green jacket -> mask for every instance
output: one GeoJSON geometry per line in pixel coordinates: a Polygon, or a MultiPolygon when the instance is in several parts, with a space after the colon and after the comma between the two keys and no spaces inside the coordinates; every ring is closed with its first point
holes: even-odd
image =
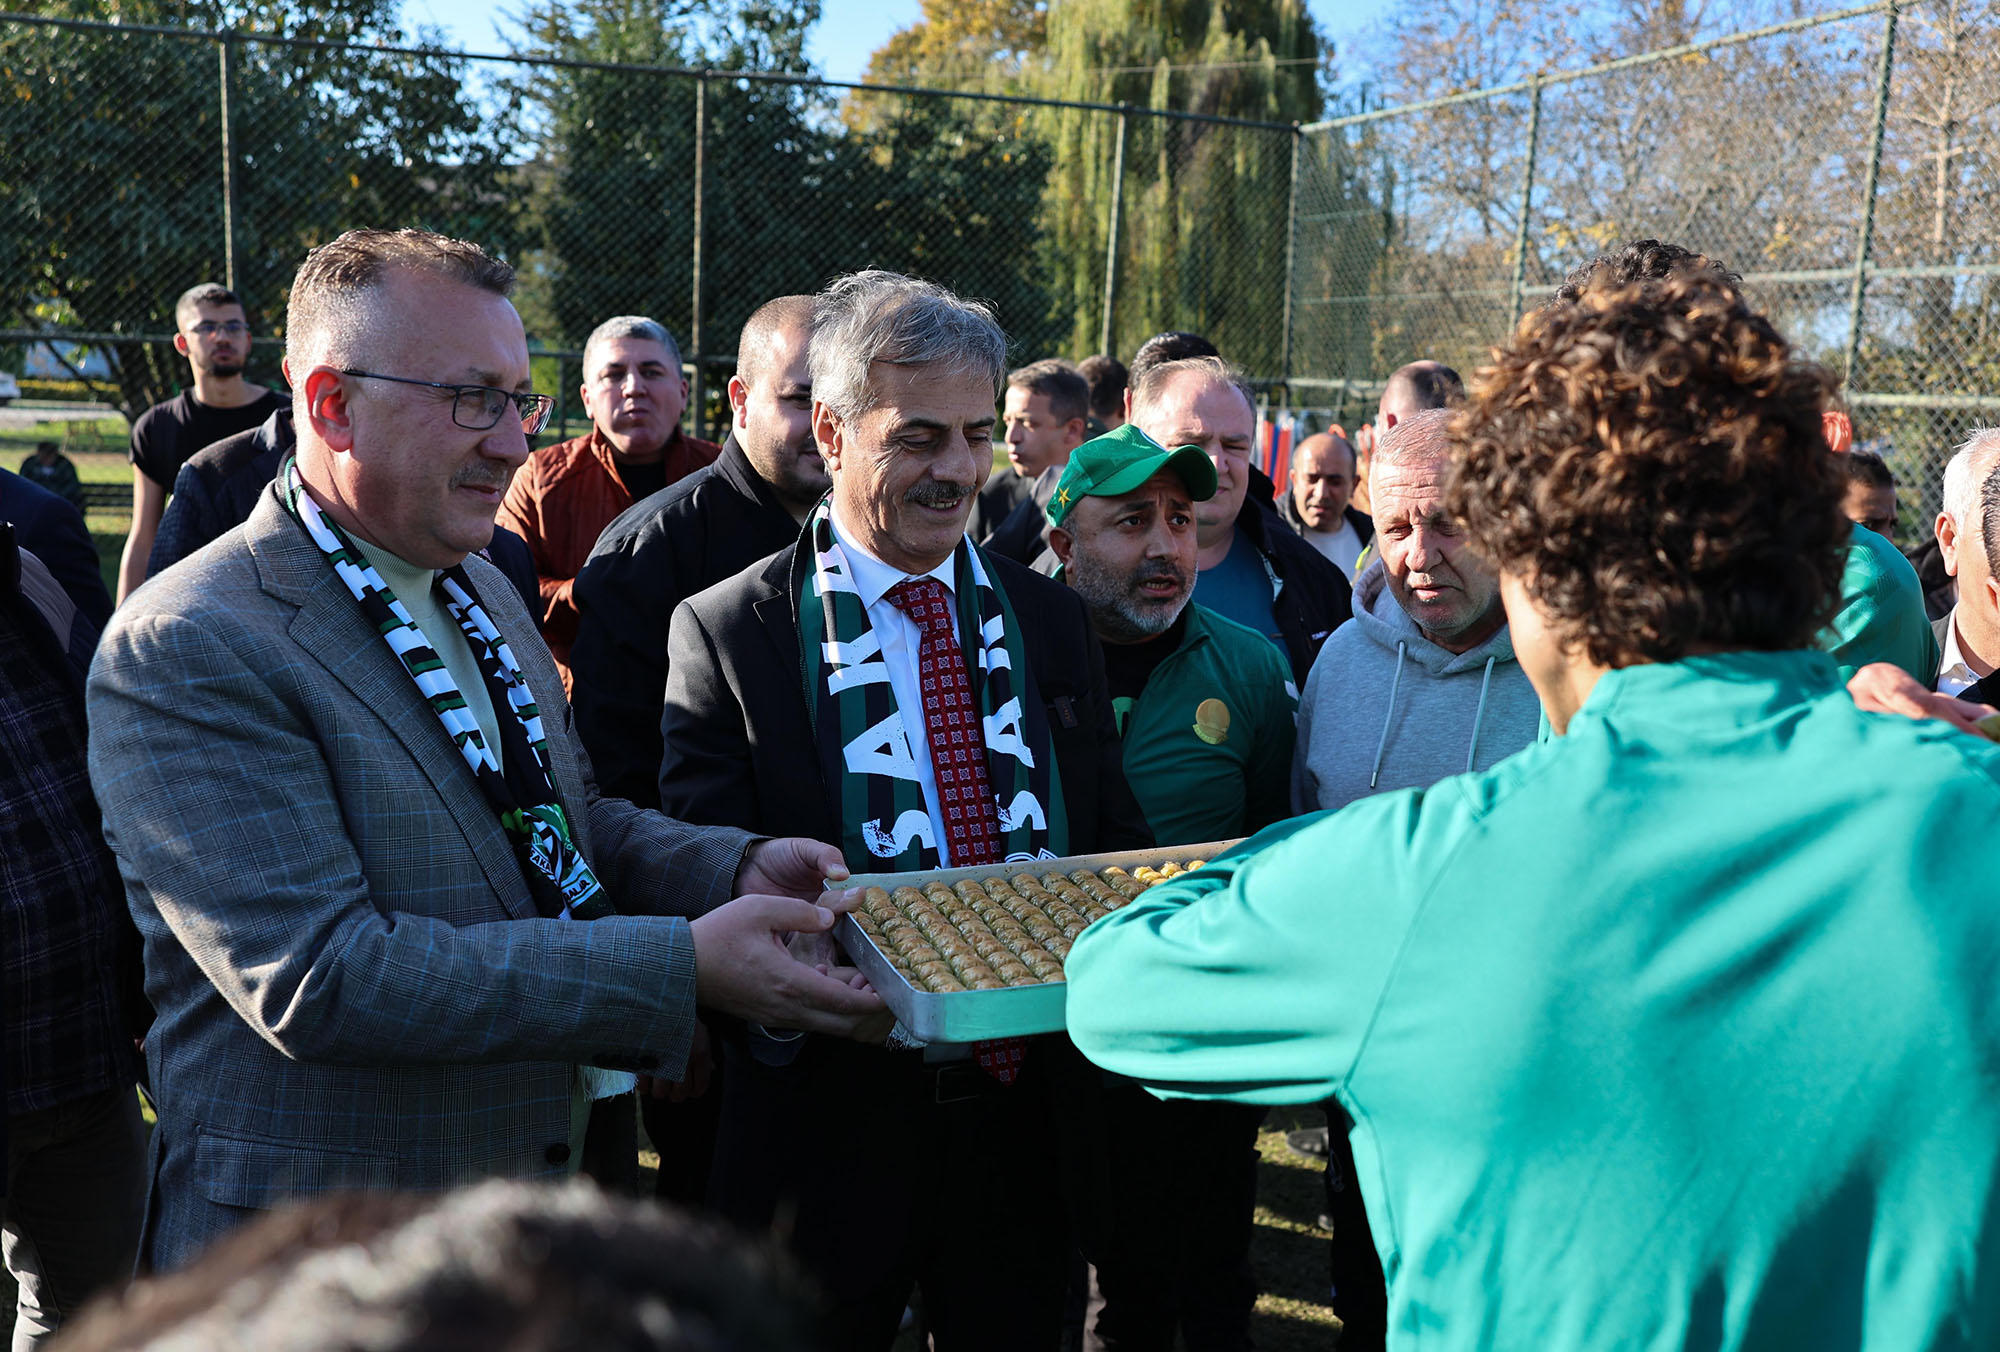
{"type": "Polygon", "coordinates": [[[1362,1188],[1389,1282],[1391,1346],[1432,1349],[1924,1349],[2000,1347],[2000,748],[1931,723],[1857,712],[1823,653],[1731,654],[1604,675],[1566,733],[1490,769],[1286,823],[1089,928],[1068,960],[1070,1034],[1090,1059],[1168,1094],[1298,1104],[1336,1093],[1350,1114],[1362,1188]]]}
{"type": "Polygon", "coordinates": [[[1183,641],[1154,671],[1136,702],[1116,701],[1123,746],[1123,770],[1159,843],[1190,844],[1246,836],[1284,818],[1289,813],[1289,779],[1296,734],[1296,699],[1287,662],[1278,648],[1256,631],[1190,603],[1183,641]],[[1212,699],[1228,711],[1226,728],[1215,727],[1212,699]]]}
{"type": "Polygon", "coordinates": [[[1928,688],[1935,684],[1941,653],[1924,605],[1922,584],[1911,564],[1891,542],[1873,530],[1857,525],[1852,530],[1842,582],[1840,607],[1817,645],[1834,656],[1844,682],[1861,666],[1875,662],[1894,662],[1928,688]]]}

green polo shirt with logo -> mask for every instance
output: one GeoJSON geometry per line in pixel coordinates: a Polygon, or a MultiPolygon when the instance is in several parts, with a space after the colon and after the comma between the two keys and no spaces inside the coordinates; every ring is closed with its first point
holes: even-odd
{"type": "Polygon", "coordinates": [[[1161,845],[1197,843],[1245,836],[1289,815],[1288,782],[1295,740],[1296,694],[1284,656],[1267,638],[1198,605],[1187,606],[1181,643],[1155,668],[1138,697],[1113,699],[1123,742],[1123,771],[1161,845]]]}

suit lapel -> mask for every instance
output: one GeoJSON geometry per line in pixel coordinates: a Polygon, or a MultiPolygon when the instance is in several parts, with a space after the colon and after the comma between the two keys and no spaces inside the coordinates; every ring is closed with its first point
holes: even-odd
{"type": "Polygon", "coordinates": [[[253,514],[249,541],[266,591],[300,607],[288,628],[291,638],[361,705],[379,719],[418,765],[457,824],[504,908],[518,919],[538,915],[505,832],[457,748],[399,660],[368,623],[358,605],[301,527],[267,494],[253,514]]]}

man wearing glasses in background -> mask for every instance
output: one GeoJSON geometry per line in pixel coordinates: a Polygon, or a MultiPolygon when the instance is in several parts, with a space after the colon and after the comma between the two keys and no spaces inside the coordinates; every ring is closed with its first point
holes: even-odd
{"type": "Polygon", "coordinates": [[[144,946],[148,991],[158,1015],[145,1047],[158,1115],[142,1263],[171,1269],[253,1214],[291,1199],[351,1187],[437,1190],[477,1176],[558,1176],[573,1169],[591,1102],[630,1089],[633,1072],[683,1077],[697,1003],[765,1026],[884,1038],[892,1019],[853,973],[794,962],[781,936],[830,928],[831,912],[811,904],[823,875],[846,876],[836,847],[684,824],[595,793],[551,659],[518,595],[476,551],[551,402],[535,393],[509,266],[465,242],[407,230],[350,232],[309,254],[291,289],[286,336],[297,445],[241,529],[168,571],[113,617],[90,674],[90,773],[144,946]]]}
{"type": "Polygon", "coordinates": [[[189,361],[194,383],[175,397],[150,408],[133,425],[130,452],[134,472],[133,521],[121,559],[117,600],[121,603],[147,577],[148,562],[162,513],[181,466],[197,451],[221,439],[255,428],[289,401],[289,396],[243,379],[251,348],[251,333],[242,303],[234,293],[213,282],[189,288],[176,303],[174,348],[189,361]]]}

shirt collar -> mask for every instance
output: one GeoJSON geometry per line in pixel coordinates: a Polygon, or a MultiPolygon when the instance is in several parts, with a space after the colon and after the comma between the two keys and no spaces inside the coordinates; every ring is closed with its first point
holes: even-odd
{"type": "MultiPolygon", "coordinates": [[[[882,561],[856,542],[842,526],[837,509],[829,511],[829,523],[846,559],[849,575],[865,607],[875,606],[891,588],[915,575],[908,574],[882,561]]],[[[955,596],[955,553],[924,575],[937,579],[955,596]]]]}
{"type": "Polygon", "coordinates": [[[1947,682],[1957,688],[1944,692],[1956,694],[1976,683],[1981,679],[1965,660],[1959,641],[1955,606],[1948,618],[1939,669],[1937,688],[1943,691],[1947,682]]]}

